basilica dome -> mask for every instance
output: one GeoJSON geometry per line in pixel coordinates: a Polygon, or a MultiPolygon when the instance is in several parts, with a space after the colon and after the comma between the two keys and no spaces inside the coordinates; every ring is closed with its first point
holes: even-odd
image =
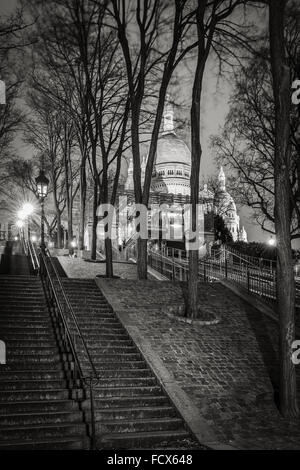
{"type": "Polygon", "coordinates": [[[156,165],[167,164],[184,164],[190,167],[191,163],[191,154],[189,149],[185,142],[176,135],[174,132],[164,134],[158,139],[157,146],[156,161],[156,165]]]}
{"type": "Polygon", "coordinates": [[[233,197],[225,190],[220,190],[215,192],[214,203],[217,208],[224,212],[231,211],[237,212],[236,211],[236,206],[233,197]]]}
{"type": "Polygon", "coordinates": [[[227,192],[225,182],[226,180],[224,171],[221,166],[218,178],[218,188],[215,194],[214,200],[214,204],[219,213],[228,214],[230,213],[234,217],[236,213],[236,206],[233,197],[227,192]]]}

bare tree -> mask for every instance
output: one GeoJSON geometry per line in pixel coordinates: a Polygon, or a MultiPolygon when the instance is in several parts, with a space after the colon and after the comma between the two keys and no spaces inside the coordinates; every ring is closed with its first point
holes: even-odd
{"type": "MultiPolygon", "coordinates": [[[[191,26],[190,21],[193,14],[189,4],[186,0],[175,0],[175,2],[163,2],[158,0],[142,2],[138,0],[128,2],[112,0],[112,8],[109,10],[115,22],[119,40],[125,62],[130,103],[130,125],[134,175],[133,173],[135,198],[136,203],[147,206],[149,200],[151,180],[157,145],[167,89],[175,69],[178,64],[195,45],[194,41],[186,46],[184,40],[191,26]],[[149,148],[144,183],[142,188],[141,175],[141,138],[140,133],[141,123],[144,118],[143,111],[150,106],[153,110],[153,118],[152,127],[149,131],[149,148]],[[133,29],[136,34],[131,34],[133,29]]],[[[138,237],[138,254],[137,269],[139,278],[147,278],[147,242],[146,238],[138,237]]]]}
{"type": "Polygon", "coordinates": [[[295,299],[294,277],[291,246],[290,223],[290,180],[289,178],[291,165],[290,122],[291,99],[290,94],[291,76],[285,48],[284,31],[284,20],[286,4],[286,0],[271,0],[269,4],[269,29],[271,64],[275,110],[275,139],[274,172],[275,210],[275,227],[277,243],[277,304],[280,322],[279,334],[280,340],[280,409],[283,416],[294,417],[299,413],[297,403],[295,369],[291,359],[292,351],[292,343],[295,337],[295,321],[294,317],[295,299]]]}
{"type": "Polygon", "coordinates": [[[220,38],[224,38],[220,49],[224,49],[224,41],[228,36],[232,39],[232,32],[230,22],[226,23],[226,20],[243,1],[217,1],[209,2],[204,0],[199,2],[196,10],[197,48],[197,58],[192,95],[191,118],[191,136],[192,154],[191,177],[190,181],[191,187],[191,230],[194,236],[190,241],[195,244],[195,248],[191,250],[189,258],[189,315],[192,317],[198,317],[198,303],[197,299],[198,287],[198,251],[197,247],[198,233],[198,218],[197,209],[199,190],[199,177],[201,157],[202,151],[200,134],[201,112],[201,99],[204,73],[207,60],[213,47],[216,52],[220,43],[220,38]]]}
{"type": "MultiPolygon", "coordinates": [[[[274,164],[275,130],[274,103],[270,62],[268,50],[259,48],[257,54],[253,54],[245,67],[241,68],[235,79],[235,90],[231,100],[231,107],[222,134],[211,138],[211,146],[216,155],[216,160],[227,166],[234,175],[234,182],[229,186],[239,201],[254,209],[254,217],[264,230],[274,233],[274,164]]],[[[293,239],[300,236],[299,149],[300,140],[297,131],[300,122],[298,109],[295,107],[290,117],[291,127],[291,152],[290,185],[291,203],[290,207],[291,229],[291,235],[293,239]]],[[[285,35],[285,42],[288,53],[288,60],[291,65],[293,75],[296,76],[296,58],[300,51],[300,42],[297,36],[297,32],[299,28],[299,16],[288,9],[289,15],[286,22],[285,35]]]]}

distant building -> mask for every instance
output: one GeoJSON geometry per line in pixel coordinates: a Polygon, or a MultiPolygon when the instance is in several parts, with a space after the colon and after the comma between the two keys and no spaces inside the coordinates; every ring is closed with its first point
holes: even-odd
{"type": "MultiPolygon", "coordinates": [[[[160,225],[160,233],[159,237],[164,238],[164,244],[184,249],[186,245],[184,232],[182,239],[174,241],[171,236],[173,227],[183,222],[182,214],[184,206],[190,202],[190,188],[191,154],[188,146],[175,132],[173,108],[168,101],[165,107],[163,119],[163,130],[157,142],[157,150],[152,178],[149,202],[149,209],[152,204],[164,204],[164,206],[171,209],[167,216],[169,226],[166,235],[160,225]],[[178,207],[174,214],[174,206],[178,207]]],[[[205,254],[214,241],[214,214],[219,214],[224,220],[226,226],[231,232],[234,240],[240,240],[247,241],[247,235],[244,228],[240,228],[240,219],[237,213],[235,202],[226,189],[224,172],[221,167],[218,179],[218,188],[215,193],[208,188],[206,183],[199,193],[199,203],[202,209],[199,216],[199,223],[201,227],[202,236],[200,252],[205,254]]],[[[133,161],[130,157],[125,178],[121,180],[119,185],[118,196],[126,196],[130,205],[134,202],[133,161]]],[[[119,246],[126,246],[133,234],[133,226],[126,227],[118,223],[119,238],[118,242],[119,246]]],[[[86,248],[90,249],[91,231],[91,221],[85,229],[85,240],[86,248]]],[[[144,181],[147,159],[144,155],[141,164],[142,182],[144,181]]],[[[149,238],[152,242],[161,241],[154,238],[149,238]]]]}
{"type": "Polygon", "coordinates": [[[237,212],[236,205],[234,200],[230,194],[226,190],[226,179],[224,171],[221,166],[218,178],[218,187],[214,195],[214,204],[217,215],[218,214],[223,218],[225,225],[231,233],[234,241],[242,241],[247,242],[247,234],[245,228],[243,227],[240,228],[240,218],[237,212]]]}

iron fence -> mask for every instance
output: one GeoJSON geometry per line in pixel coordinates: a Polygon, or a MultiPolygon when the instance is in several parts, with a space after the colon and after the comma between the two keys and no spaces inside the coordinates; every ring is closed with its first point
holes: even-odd
{"type": "MultiPolygon", "coordinates": [[[[251,267],[243,265],[237,265],[226,260],[202,259],[199,263],[198,275],[200,280],[204,282],[216,282],[221,279],[227,279],[247,289],[248,293],[253,293],[272,301],[276,301],[276,270],[262,269],[258,267],[251,267]]],[[[178,253],[182,250],[178,250],[171,248],[159,251],[148,250],[148,263],[151,267],[172,280],[184,281],[188,280],[188,255],[184,252],[178,253]]]]}

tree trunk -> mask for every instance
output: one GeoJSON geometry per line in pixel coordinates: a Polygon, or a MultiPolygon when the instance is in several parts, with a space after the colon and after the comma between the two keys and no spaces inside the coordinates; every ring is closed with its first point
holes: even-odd
{"type": "Polygon", "coordinates": [[[71,243],[73,239],[73,221],[72,210],[72,206],[71,199],[68,206],[68,235],[69,253],[71,255],[73,255],[74,251],[73,246],[72,248],[71,243]]]}
{"type": "Polygon", "coordinates": [[[94,182],[94,193],[93,202],[92,223],[92,232],[91,253],[91,258],[92,260],[96,260],[97,240],[97,222],[98,222],[97,218],[98,198],[98,187],[97,182],[94,182]]]}
{"type": "Polygon", "coordinates": [[[138,279],[147,279],[147,239],[138,238],[137,243],[138,252],[137,263],[137,269],[138,279]]]}
{"type": "Polygon", "coordinates": [[[197,62],[192,93],[191,118],[191,161],[190,192],[191,218],[190,227],[193,233],[193,239],[190,241],[195,245],[189,253],[188,306],[188,315],[193,318],[198,317],[198,275],[199,231],[198,209],[199,189],[200,165],[202,152],[200,136],[200,108],[202,89],[203,74],[208,52],[205,49],[205,33],[203,21],[205,9],[205,4],[198,4],[197,13],[197,33],[198,37],[197,62]]]}
{"type": "Polygon", "coordinates": [[[84,244],[85,222],[86,200],[86,171],[85,164],[81,166],[80,173],[80,211],[79,232],[79,248],[80,250],[84,250],[84,244]]]}
{"type": "Polygon", "coordinates": [[[291,245],[290,224],[289,172],[290,168],[290,73],[285,54],[284,24],[285,0],[272,0],[269,4],[269,26],[271,61],[275,107],[275,155],[274,170],[275,204],[275,228],[277,243],[277,305],[280,323],[279,332],[280,372],[280,411],[284,417],[294,417],[298,415],[296,392],[296,386],[295,369],[291,359],[292,353],[292,346],[295,336],[295,329],[294,306],[295,301],[294,280],[291,245]]]}
{"type": "Polygon", "coordinates": [[[56,212],[57,224],[57,248],[60,249],[62,245],[61,234],[61,214],[59,209],[58,208],[56,212]]]}
{"type": "Polygon", "coordinates": [[[105,238],[105,244],[106,264],[106,277],[111,278],[113,277],[113,260],[112,247],[112,243],[111,238],[107,238],[109,237],[105,238]]]}

